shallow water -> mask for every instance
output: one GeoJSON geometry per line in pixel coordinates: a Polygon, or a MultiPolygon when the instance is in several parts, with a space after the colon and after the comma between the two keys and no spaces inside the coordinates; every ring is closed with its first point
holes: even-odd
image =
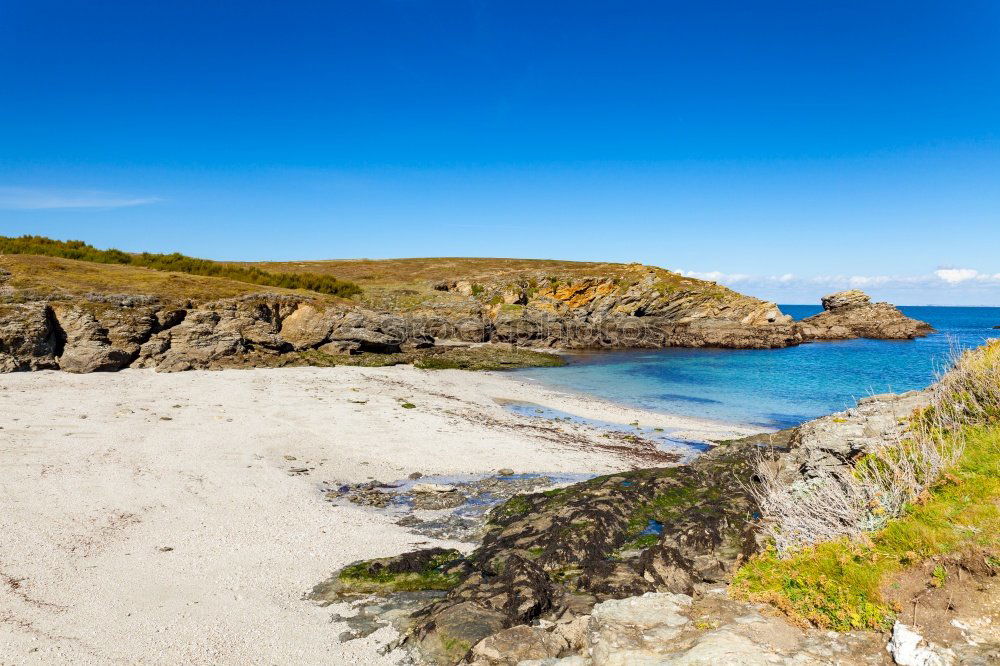
{"type": "MultiPolygon", "coordinates": [[[[533,368],[514,371],[520,376],[561,389],[580,392],[660,412],[694,416],[781,429],[852,405],[858,398],[877,393],[925,388],[945,366],[953,349],[978,346],[987,339],[1000,337],[1000,308],[944,307],[900,307],[906,315],[931,323],[939,332],[921,339],[904,341],[858,340],[819,342],[776,350],[665,349],[600,352],[571,355],[569,365],[559,368],[533,368]]],[[[820,306],[782,305],[782,311],[800,319],[820,311],[820,306]]]]}
{"type": "Polygon", "coordinates": [[[662,428],[637,424],[626,424],[583,417],[563,411],[528,402],[509,402],[504,405],[511,412],[524,416],[548,420],[559,421],[586,426],[604,432],[614,432],[637,436],[655,443],[660,450],[676,453],[686,460],[697,454],[708,450],[709,445],[703,442],[678,438],[671,435],[678,429],[662,428]]]}

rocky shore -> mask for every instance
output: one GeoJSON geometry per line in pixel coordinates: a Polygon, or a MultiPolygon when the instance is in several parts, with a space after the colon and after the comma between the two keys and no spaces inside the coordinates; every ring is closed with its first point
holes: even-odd
{"type": "Polygon", "coordinates": [[[632,265],[620,275],[559,280],[520,276],[520,282],[474,283],[460,280],[432,285],[444,300],[403,307],[398,300],[372,299],[355,302],[289,292],[256,292],[214,300],[180,299],[152,294],[85,293],[73,296],[11,286],[15,273],[0,275],[0,372],[53,369],[79,373],[151,367],[161,371],[295,365],[426,363],[428,367],[510,367],[554,363],[556,359],[526,352],[511,355],[510,349],[660,348],[667,347],[777,348],[818,340],[863,337],[906,339],[933,332],[929,325],[907,318],[889,303],[873,303],[860,291],[843,292],[824,298],[824,313],[796,323],[774,305],[715,285],[681,277],[660,269],[632,265]],[[451,358],[455,348],[481,346],[473,359],[451,358]]]}
{"type": "MultiPolygon", "coordinates": [[[[394,624],[419,661],[436,664],[602,666],[633,664],[806,664],[957,663],[987,663],[996,653],[989,632],[957,640],[948,650],[928,645],[913,629],[898,623],[892,636],[851,632],[839,634],[794,626],[760,606],[729,598],[726,587],[735,567],[762,547],[755,500],[751,492],[762,447],[788,483],[807,483],[817,475],[844,470],[883,441],[899,436],[908,416],[929,403],[928,391],[869,397],[851,409],[811,421],[793,429],[723,442],[688,465],[620,472],[552,490],[515,495],[488,514],[477,548],[468,554],[443,549],[423,550],[352,564],[312,590],[311,599],[330,603],[376,592],[391,599],[396,590],[436,589],[438,595],[410,607],[394,624]]],[[[959,562],[952,564],[980,582],[979,597],[989,598],[992,572],[959,562]]],[[[962,626],[984,620],[959,615],[962,626]]]]}

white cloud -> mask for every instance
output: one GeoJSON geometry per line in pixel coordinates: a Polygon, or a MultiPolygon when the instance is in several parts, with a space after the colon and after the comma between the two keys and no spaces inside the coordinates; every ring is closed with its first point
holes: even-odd
{"type": "Polygon", "coordinates": [[[108,208],[130,207],[155,203],[162,201],[159,197],[140,197],[93,190],[62,190],[15,187],[0,187],[0,209],[27,210],[108,208]]]}
{"type": "Polygon", "coordinates": [[[893,276],[889,275],[823,275],[807,277],[799,277],[789,273],[778,275],[753,275],[715,271],[695,271],[678,269],[674,271],[687,277],[714,281],[731,287],[754,288],[793,288],[797,287],[810,288],[821,288],[831,290],[854,288],[914,289],[939,288],[950,288],[959,285],[974,285],[990,287],[1000,286],[1000,274],[983,273],[973,269],[962,269],[947,268],[937,270],[930,274],[893,276]]]}
{"type": "Polygon", "coordinates": [[[944,268],[934,271],[935,275],[949,284],[957,284],[971,280],[991,279],[997,277],[980,274],[978,270],[963,268],[944,268]]]}

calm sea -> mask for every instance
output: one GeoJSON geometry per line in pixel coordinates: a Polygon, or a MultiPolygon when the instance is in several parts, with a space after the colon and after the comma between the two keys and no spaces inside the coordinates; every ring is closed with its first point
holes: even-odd
{"type": "MultiPolygon", "coordinates": [[[[906,315],[931,323],[939,333],[912,341],[853,340],[812,343],[783,349],[767,350],[667,349],[599,352],[571,355],[569,364],[561,368],[538,368],[515,371],[522,376],[561,389],[585,393],[662,412],[690,415],[777,428],[787,427],[852,405],[858,397],[890,391],[896,392],[927,387],[946,364],[952,349],[978,346],[988,338],[1000,337],[1000,308],[901,306],[906,315]]],[[[820,306],[781,305],[782,311],[798,319],[820,312],[820,306]]]]}

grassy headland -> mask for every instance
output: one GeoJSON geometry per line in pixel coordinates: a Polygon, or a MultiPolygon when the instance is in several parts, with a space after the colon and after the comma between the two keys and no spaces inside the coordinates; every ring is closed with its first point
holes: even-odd
{"type": "MultiPolygon", "coordinates": [[[[944,447],[960,441],[962,449],[957,461],[935,479],[928,479],[927,488],[904,507],[903,514],[861,539],[846,538],[813,544],[782,555],[774,549],[754,557],[737,572],[731,588],[737,597],[771,603],[798,620],[838,630],[888,628],[899,610],[886,593],[894,578],[934,557],[964,553],[994,571],[1000,569],[1000,340],[964,354],[939,385],[936,405],[912,417],[911,431],[921,432],[920,423],[940,423],[943,414],[951,427],[932,433],[944,447]]],[[[943,576],[943,569],[935,569],[935,575],[943,576]]],[[[871,462],[861,460],[858,468],[871,462]]]]}
{"type": "Polygon", "coordinates": [[[347,298],[359,294],[361,290],[356,284],[339,279],[329,274],[290,272],[272,273],[253,266],[243,266],[186,256],[178,253],[164,254],[145,253],[133,254],[114,249],[101,250],[81,241],[59,241],[40,236],[26,236],[17,237],[0,237],[0,254],[15,255],[39,255],[102,264],[131,266],[163,271],[218,278],[257,285],[290,289],[303,289],[323,294],[347,298]]]}

